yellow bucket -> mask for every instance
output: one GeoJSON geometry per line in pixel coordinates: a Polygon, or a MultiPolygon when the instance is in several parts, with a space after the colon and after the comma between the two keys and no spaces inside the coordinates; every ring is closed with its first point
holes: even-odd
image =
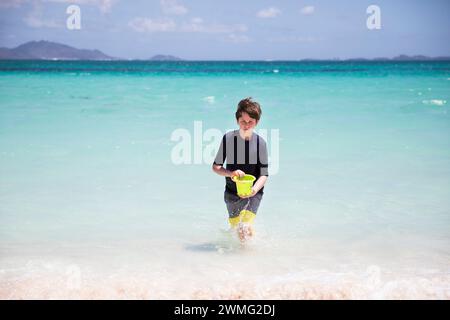
{"type": "Polygon", "coordinates": [[[240,196],[246,196],[251,194],[252,192],[252,188],[253,184],[256,179],[253,175],[246,174],[242,177],[235,176],[231,179],[236,183],[237,189],[237,194],[240,196]]]}

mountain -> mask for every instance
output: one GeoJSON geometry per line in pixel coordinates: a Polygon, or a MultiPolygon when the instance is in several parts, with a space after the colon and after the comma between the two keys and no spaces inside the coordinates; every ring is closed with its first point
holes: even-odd
{"type": "Polygon", "coordinates": [[[362,62],[379,61],[383,62],[390,61],[401,61],[399,62],[406,61],[449,61],[450,57],[440,56],[442,57],[432,57],[421,55],[408,56],[408,55],[401,54],[401,55],[391,58],[382,57],[372,58],[374,59],[368,58],[353,58],[341,60],[341,61],[358,62],[362,62]]]}
{"type": "Polygon", "coordinates": [[[380,62],[398,61],[402,62],[403,61],[450,61],[450,56],[431,57],[422,55],[418,55],[410,56],[404,54],[391,58],[382,57],[372,58],[358,58],[340,59],[336,58],[332,60],[330,59],[305,59],[299,60],[304,62],[325,61],[330,61],[351,62],[367,62],[376,61],[380,62]]]}
{"type": "Polygon", "coordinates": [[[400,55],[391,59],[394,61],[441,61],[450,60],[450,57],[430,57],[422,55],[409,56],[407,55],[400,55]]]}
{"type": "Polygon", "coordinates": [[[31,41],[18,46],[18,47],[10,49],[6,48],[0,48],[0,59],[9,59],[14,60],[18,59],[55,60],[114,60],[115,58],[109,56],[98,50],[79,49],[63,44],[43,40],[39,41],[31,41]]]}
{"type": "MultiPolygon", "coordinates": [[[[109,56],[98,50],[79,49],[63,44],[42,40],[40,41],[31,41],[18,46],[15,48],[0,48],[0,59],[11,60],[27,59],[32,60],[119,60],[121,59],[109,56]]],[[[318,61],[353,61],[357,62],[374,61],[450,61],[450,57],[446,56],[438,57],[430,57],[422,55],[418,55],[410,56],[402,54],[393,58],[388,58],[382,57],[371,59],[364,58],[342,59],[337,58],[331,59],[302,59],[297,61],[311,62],[318,61]]],[[[154,56],[146,61],[184,61],[181,58],[170,55],[163,55],[159,54],[154,56]]],[[[281,60],[271,60],[274,61],[283,61],[281,60]]]]}
{"type": "Polygon", "coordinates": [[[171,55],[156,55],[151,58],[148,60],[157,61],[182,61],[182,59],[171,55]]]}

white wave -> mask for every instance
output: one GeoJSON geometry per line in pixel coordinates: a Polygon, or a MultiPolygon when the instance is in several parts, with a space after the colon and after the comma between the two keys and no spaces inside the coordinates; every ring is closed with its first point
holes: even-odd
{"type": "Polygon", "coordinates": [[[144,270],[130,270],[126,267],[113,270],[95,270],[75,264],[46,263],[28,264],[25,269],[16,270],[16,275],[10,270],[3,270],[0,279],[0,299],[450,299],[450,275],[446,273],[392,274],[391,270],[385,270],[376,265],[371,265],[365,270],[341,272],[334,272],[323,270],[302,270],[297,272],[258,274],[222,269],[215,269],[206,274],[200,270],[198,274],[190,273],[189,277],[155,265],[144,270]]]}
{"type": "Polygon", "coordinates": [[[442,106],[446,104],[448,102],[445,100],[433,99],[431,100],[423,100],[422,103],[428,105],[433,105],[442,106]]]}
{"type": "Polygon", "coordinates": [[[204,101],[210,104],[214,104],[215,102],[215,96],[206,96],[208,97],[204,97],[203,100],[204,101]]]}

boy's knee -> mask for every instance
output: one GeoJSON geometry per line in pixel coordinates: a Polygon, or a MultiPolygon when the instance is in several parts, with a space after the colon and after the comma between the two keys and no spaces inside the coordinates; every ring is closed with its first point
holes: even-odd
{"type": "Polygon", "coordinates": [[[256,216],[256,214],[251,211],[247,210],[243,210],[240,212],[241,222],[246,223],[252,223],[256,216]]]}
{"type": "Polygon", "coordinates": [[[251,224],[255,218],[256,216],[256,214],[248,210],[242,210],[239,214],[238,216],[233,217],[229,218],[229,223],[232,228],[233,228],[237,227],[240,223],[251,224]]]}
{"type": "Polygon", "coordinates": [[[240,215],[237,216],[229,218],[229,223],[232,228],[236,228],[239,224],[241,220],[240,217],[240,215]]]}

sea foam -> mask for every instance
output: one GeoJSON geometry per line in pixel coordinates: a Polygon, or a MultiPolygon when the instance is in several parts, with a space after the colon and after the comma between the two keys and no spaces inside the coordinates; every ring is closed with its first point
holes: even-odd
{"type": "Polygon", "coordinates": [[[423,100],[422,103],[428,105],[433,105],[442,106],[446,104],[448,102],[445,100],[433,99],[431,100],[423,100]]]}

